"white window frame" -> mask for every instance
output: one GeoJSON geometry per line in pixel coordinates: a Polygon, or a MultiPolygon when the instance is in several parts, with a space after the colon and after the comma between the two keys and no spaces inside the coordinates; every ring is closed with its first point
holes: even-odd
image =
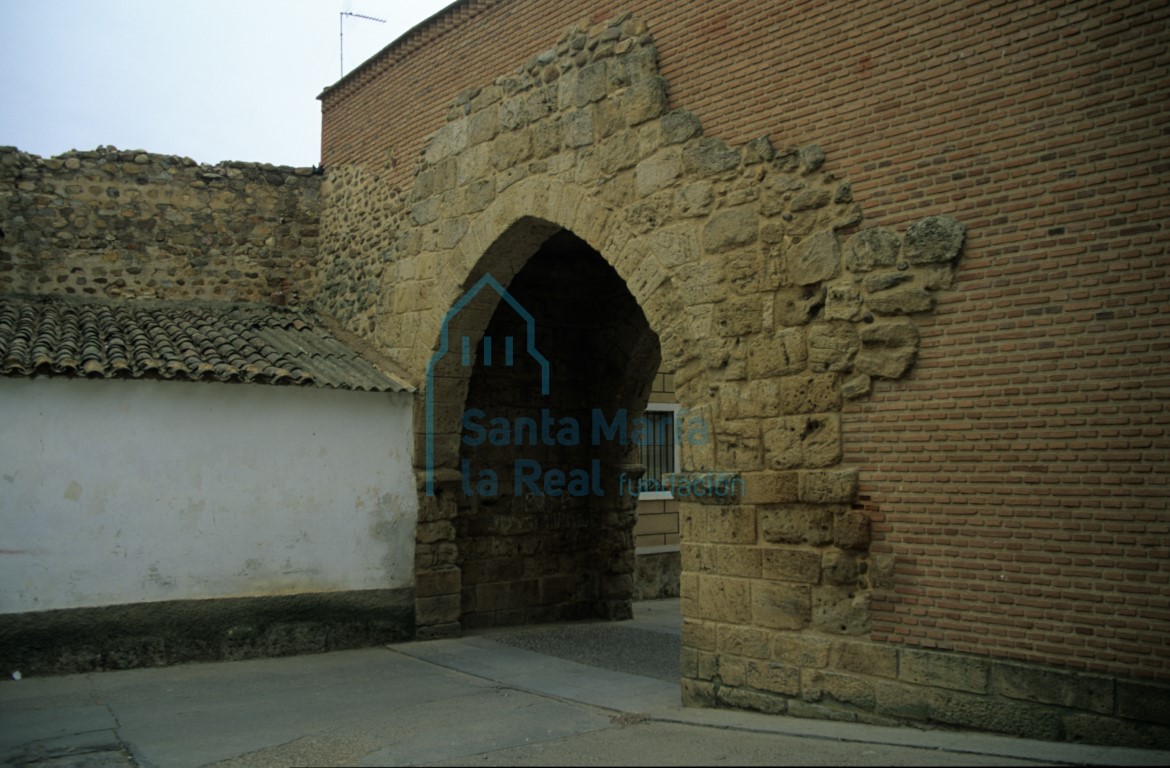
{"type": "MultiPolygon", "coordinates": [[[[680,442],[678,438],[678,415],[681,410],[681,406],[677,404],[665,403],[648,403],[644,411],[647,414],[654,412],[668,412],[672,414],[674,459],[674,473],[679,472],[681,459],[680,442]]],[[[649,491],[639,494],[638,501],[651,501],[670,500],[675,498],[674,494],[668,491],[649,491]]]]}

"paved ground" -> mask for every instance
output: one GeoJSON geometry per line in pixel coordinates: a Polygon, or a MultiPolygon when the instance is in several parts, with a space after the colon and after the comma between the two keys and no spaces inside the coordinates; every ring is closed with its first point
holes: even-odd
{"type": "Polygon", "coordinates": [[[1057,744],[979,734],[821,722],[721,710],[682,709],[678,704],[677,671],[679,617],[677,600],[637,604],[635,621],[499,631],[457,639],[309,656],[29,679],[0,683],[0,760],[4,765],[108,768],[129,766],[448,765],[905,765],[1170,764],[1170,753],[1057,744]]]}

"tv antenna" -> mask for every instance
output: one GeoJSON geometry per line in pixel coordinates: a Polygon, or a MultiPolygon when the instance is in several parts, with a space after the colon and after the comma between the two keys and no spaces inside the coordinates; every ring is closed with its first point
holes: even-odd
{"type": "Polygon", "coordinates": [[[344,76],[344,18],[348,16],[380,23],[386,23],[385,19],[354,13],[342,11],[339,15],[339,78],[344,76]]]}

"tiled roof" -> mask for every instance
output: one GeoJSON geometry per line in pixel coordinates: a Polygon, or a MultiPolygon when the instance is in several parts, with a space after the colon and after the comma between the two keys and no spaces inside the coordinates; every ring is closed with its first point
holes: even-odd
{"type": "Polygon", "coordinates": [[[70,298],[0,296],[0,373],[7,376],[59,375],[107,379],[144,378],[302,385],[371,391],[404,391],[409,385],[382,371],[341,341],[314,315],[304,310],[251,304],[139,301],[110,302],[78,301],[70,298]]]}

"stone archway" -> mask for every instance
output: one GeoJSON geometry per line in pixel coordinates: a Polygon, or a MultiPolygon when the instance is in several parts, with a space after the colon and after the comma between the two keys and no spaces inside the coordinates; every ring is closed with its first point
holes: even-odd
{"type": "MultiPolygon", "coordinates": [[[[476,350],[512,284],[542,245],[562,231],[572,232],[613,269],[657,335],[664,367],[673,371],[677,399],[691,421],[706,424],[709,441],[683,444],[681,479],[698,489],[726,479],[733,494],[689,498],[681,503],[684,701],[778,710],[791,698],[837,695],[800,677],[806,654],[830,647],[866,648],[870,599],[890,585],[891,562],[869,554],[868,516],[855,506],[857,471],[841,466],[841,408],[845,399],[866,397],[874,379],[897,379],[913,367],[919,340],[912,316],[932,309],[936,291],[948,287],[965,236],[962,225],[944,217],[929,217],[902,234],[886,229],[857,230],[862,217],[848,183],[824,168],[825,153],[815,146],[777,150],[765,136],[739,147],[703,135],[698,119],[684,109],[670,110],[651,39],[643,23],[624,17],[588,30],[577,29],[513,74],[458,96],[421,159],[413,183],[387,215],[385,261],[375,340],[425,383],[415,422],[421,499],[416,541],[416,617],[420,639],[459,632],[465,615],[490,624],[506,611],[548,608],[539,584],[535,600],[491,608],[491,620],[463,609],[472,596],[464,588],[508,581],[463,581],[462,567],[472,563],[459,546],[476,514],[459,499],[461,416],[471,397],[484,396],[472,388],[473,375],[430,363],[457,342],[476,350]],[[483,289],[489,274],[501,290],[483,289]]],[[[620,555],[612,590],[603,597],[601,583],[563,604],[587,604],[603,615],[621,616],[620,555]]],[[[342,280],[338,261],[324,265],[329,279],[342,280]]],[[[349,279],[359,284],[369,272],[361,265],[349,279]]],[[[604,513],[626,514],[618,503],[604,513]]],[[[345,182],[365,184],[357,172],[345,182]]]]}

